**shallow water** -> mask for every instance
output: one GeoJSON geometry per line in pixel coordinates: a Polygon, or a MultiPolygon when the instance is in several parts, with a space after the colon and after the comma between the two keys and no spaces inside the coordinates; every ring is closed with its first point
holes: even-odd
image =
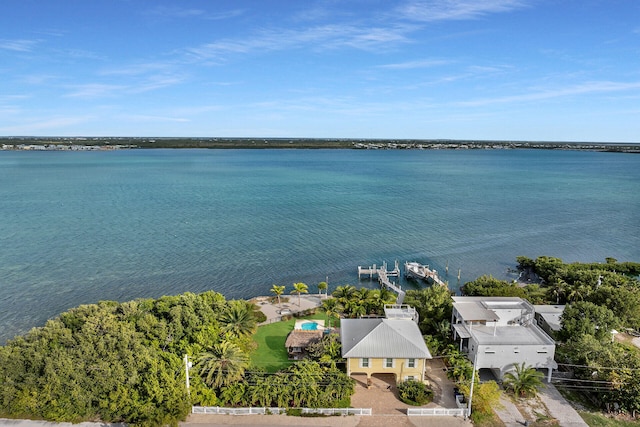
{"type": "Polygon", "coordinates": [[[365,278],[359,283],[356,266],[416,260],[433,266],[457,289],[459,269],[462,283],[485,273],[507,279],[517,256],[553,255],[568,261],[602,261],[609,256],[625,261],[640,261],[640,156],[630,154],[543,150],[397,151],[316,150],[133,150],[109,152],[0,152],[0,342],[41,324],[68,308],[105,299],[122,300],[213,289],[232,299],[268,294],[272,284],[286,285],[288,294],[294,282],[305,282],[314,293],[318,282],[328,280],[331,290],[342,284],[377,286],[365,278]]]}

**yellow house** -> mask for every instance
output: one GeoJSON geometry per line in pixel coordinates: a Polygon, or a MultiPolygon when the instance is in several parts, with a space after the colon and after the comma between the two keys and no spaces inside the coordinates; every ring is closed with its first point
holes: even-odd
{"type": "Polygon", "coordinates": [[[414,309],[408,306],[390,305],[385,308],[386,318],[341,319],[341,332],[342,354],[343,358],[347,359],[347,374],[366,374],[368,379],[374,374],[394,374],[396,382],[412,379],[424,382],[425,361],[432,358],[417,324],[417,316],[414,309]]]}

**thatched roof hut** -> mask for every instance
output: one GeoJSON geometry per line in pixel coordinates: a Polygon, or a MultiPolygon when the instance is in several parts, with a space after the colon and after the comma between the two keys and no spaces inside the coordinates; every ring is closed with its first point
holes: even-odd
{"type": "Polygon", "coordinates": [[[303,357],[307,347],[318,342],[322,339],[323,331],[319,330],[293,330],[288,336],[285,343],[290,358],[298,359],[303,357]]]}

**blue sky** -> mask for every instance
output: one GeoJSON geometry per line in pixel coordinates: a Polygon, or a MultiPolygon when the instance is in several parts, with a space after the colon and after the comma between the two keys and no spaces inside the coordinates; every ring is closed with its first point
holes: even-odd
{"type": "Polygon", "coordinates": [[[69,136],[180,136],[394,138],[640,142],[640,0],[252,0],[145,0],[1,0],[0,5],[0,135],[69,136]]]}

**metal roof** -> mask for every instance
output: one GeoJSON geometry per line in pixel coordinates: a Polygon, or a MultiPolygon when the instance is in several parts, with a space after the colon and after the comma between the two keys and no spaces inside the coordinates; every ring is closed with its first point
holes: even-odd
{"type": "Polygon", "coordinates": [[[460,315],[465,322],[474,321],[496,321],[500,319],[498,315],[492,310],[487,309],[480,304],[473,302],[463,302],[461,303],[453,303],[453,306],[460,315]]]}
{"type": "Polygon", "coordinates": [[[432,358],[417,324],[410,320],[388,319],[341,319],[341,327],[342,357],[347,358],[360,358],[364,357],[375,358],[432,358]]]}
{"type": "Polygon", "coordinates": [[[469,331],[465,325],[461,323],[459,324],[454,324],[453,327],[459,337],[463,339],[472,337],[469,331]]]}

